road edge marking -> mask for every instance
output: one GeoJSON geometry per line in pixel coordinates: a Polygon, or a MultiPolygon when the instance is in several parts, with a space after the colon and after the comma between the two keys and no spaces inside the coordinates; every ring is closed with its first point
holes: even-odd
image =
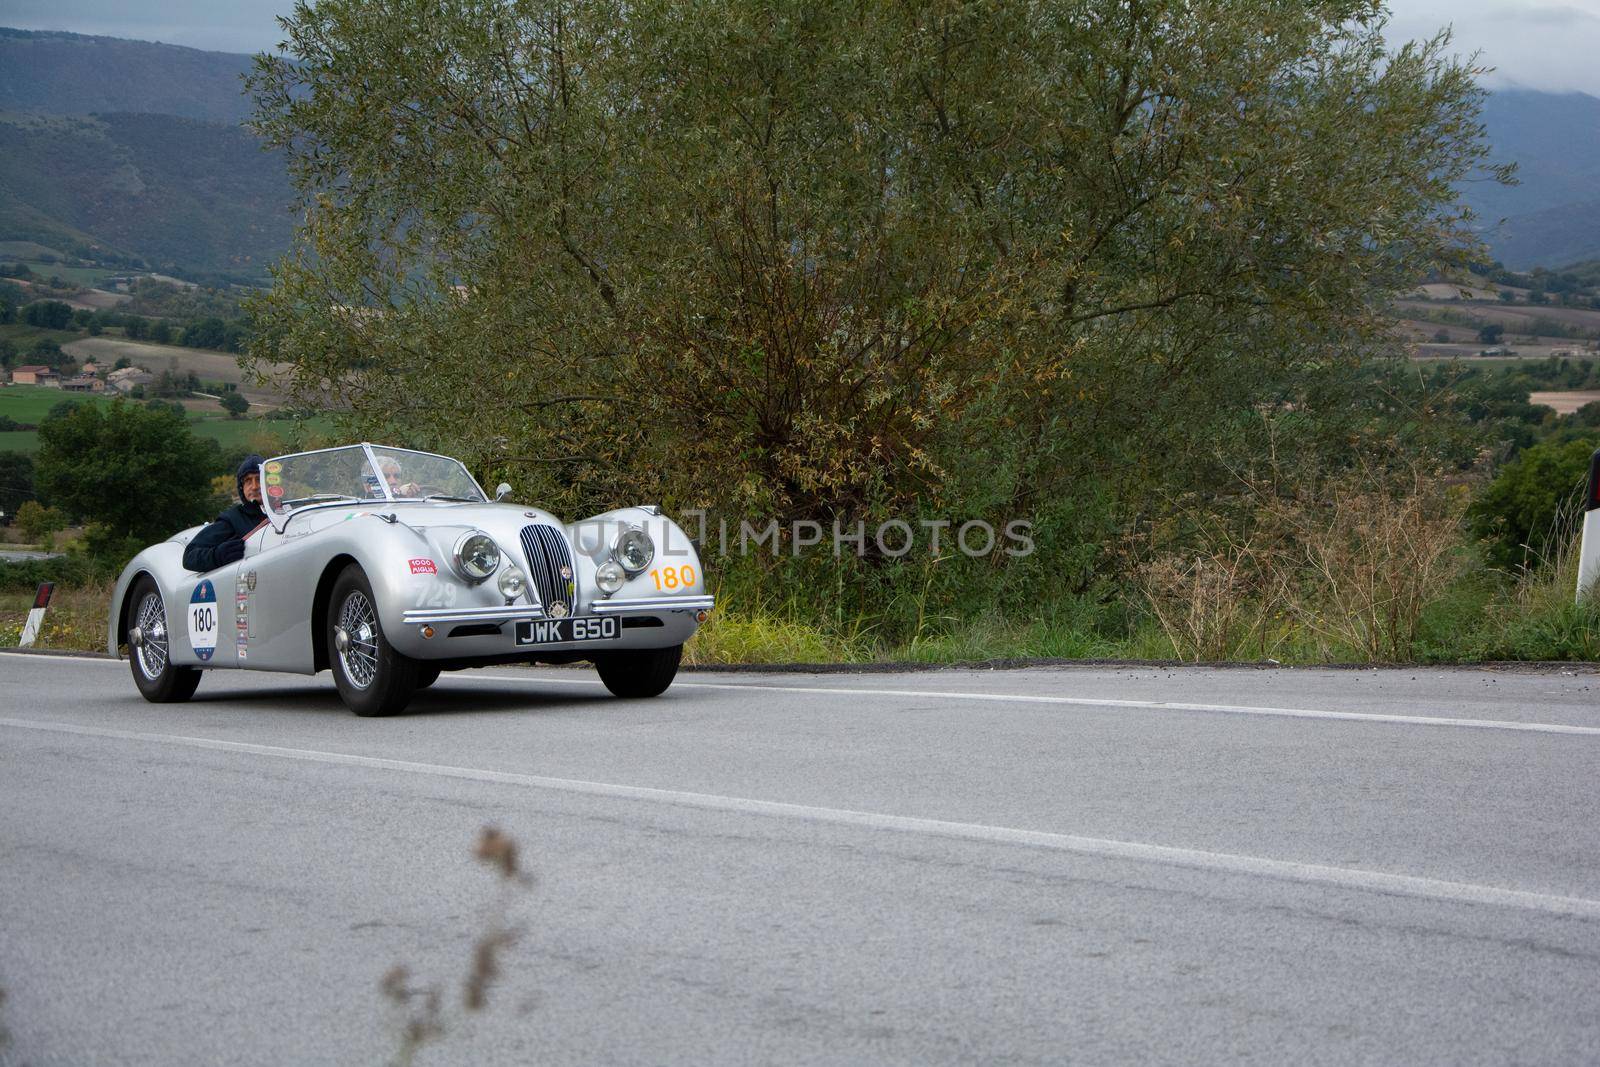
{"type": "Polygon", "coordinates": [[[180,735],[152,734],[67,723],[0,718],[0,726],[44,732],[142,742],[531,788],[575,794],[667,804],[673,806],[988,843],[1024,846],[1079,855],[1266,878],[1273,880],[1457,903],[1506,907],[1566,917],[1600,920],[1600,900],[1397,874],[1119,840],[682,791],[560,778],[180,735]]]}
{"type": "MultiPolygon", "coordinates": [[[[944,699],[1004,703],[1019,703],[1137,710],[1182,711],[1250,716],[1484,730],[1600,737],[1600,726],[1327,710],[1283,707],[1011,693],[979,693],[939,690],[791,686],[763,683],[728,683],[676,681],[671,688],[681,689],[746,690],[843,696],[887,696],[914,699],[944,699]]],[[[598,678],[560,678],[542,675],[526,677],[456,673],[445,677],[451,682],[507,682],[511,683],[597,686],[604,685],[598,678]]],[[[37,657],[38,661],[118,663],[122,660],[54,655],[37,657]]]]}

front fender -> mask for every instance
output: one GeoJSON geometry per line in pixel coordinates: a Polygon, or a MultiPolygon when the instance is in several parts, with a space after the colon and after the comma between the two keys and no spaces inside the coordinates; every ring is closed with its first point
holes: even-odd
{"type": "Polygon", "coordinates": [[[203,527],[195,526],[180,532],[167,541],[148,547],[135,556],[124,568],[115,583],[108,608],[107,631],[107,652],[120,660],[120,649],[127,639],[126,615],[127,611],[126,597],[129,589],[141,574],[149,574],[155,581],[162,595],[164,608],[169,619],[173,618],[174,591],[176,584],[186,573],[182,564],[183,551],[189,540],[203,527]]]}

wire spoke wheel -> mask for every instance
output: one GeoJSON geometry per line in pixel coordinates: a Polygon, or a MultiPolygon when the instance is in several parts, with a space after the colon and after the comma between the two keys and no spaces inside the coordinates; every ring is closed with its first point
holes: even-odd
{"type": "MultiPolygon", "coordinates": [[[[190,699],[198,686],[202,672],[198,668],[173,662],[174,640],[181,641],[172,634],[161,591],[152,577],[145,575],[135,581],[124,602],[123,628],[128,638],[130,667],[135,685],[146,699],[155,703],[183,702],[190,699]]],[[[182,654],[183,644],[176,646],[182,654]]]]}
{"type": "Polygon", "coordinates": [[[147,677],[152,679],[159,678],[169,662],[169,638],[163,602],[159,592],[151,591],[144,596],[136,609],[135,622],[144,636],[136,651],[140,668],[147,677]]]}
{"type": "Polygon", "coordinates": [[[379,621],[377,597],[360,566],[352,563],[336,578],[321,625],[326,635],[327,664],[331,667],[342,699],[351,710],[362,716],[392,715],[404,710],[417,689],[422,665],[393,648],[379,621]]]}
{"type": "Polygon", "coordinates": [[[343,637],[338,652],[345,675],[352,685],[359,689],[365,689],[371,686],[378,673],[377,619],[375,609],[366,595],[361,590],[352,590],[341,603],[337,626],[343,637]]]}

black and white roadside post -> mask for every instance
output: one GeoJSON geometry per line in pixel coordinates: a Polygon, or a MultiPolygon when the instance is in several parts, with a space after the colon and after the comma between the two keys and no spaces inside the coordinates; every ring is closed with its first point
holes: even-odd
{"type": "Polygon", "coordinates": [[[1600,449],[1592,455],[1586,485],[1585,507],[1579,554],[1579,567],[1576,595],[1580,603],[1587,595],[1596,593],[1596,584],[1600,579],[1600,449]]]}
{"type": "Polygon", "coordinates": [[[19,647],[32,647],[38,635],[47,608],[52,597],[55,583],[46,582],[39,585],[34,602],[21,633],[19,647]]]}

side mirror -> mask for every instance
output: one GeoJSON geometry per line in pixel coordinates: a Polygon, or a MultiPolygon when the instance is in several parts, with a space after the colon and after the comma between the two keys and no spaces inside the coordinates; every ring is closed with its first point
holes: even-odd
{"type": "Polygon", "coordinates": [[[497,487],[495,495],[495,502],[499,502],[503,500],[511,494],[512,488],[509,483],[502,482],[497,487]]]}

